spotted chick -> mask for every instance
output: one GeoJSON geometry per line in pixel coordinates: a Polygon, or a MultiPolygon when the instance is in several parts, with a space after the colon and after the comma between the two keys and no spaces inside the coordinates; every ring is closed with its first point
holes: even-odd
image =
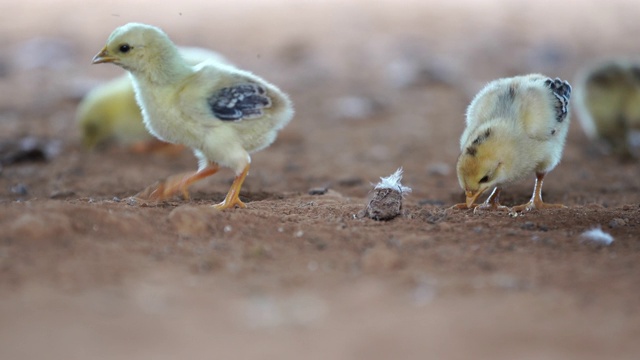
{"type": "Polygon", "coordinates": [[[561,158],[569,125],[569,101],[571,93],[571,87],[568,82],[537,74],[493,80],[477,94],[468,107],[466,115],[466,127],[460,139],[461,153],[457,162],[457,173],[460,185],[464,189],[467,203],[455,205],[459,208],[479,208],[496,210],[509,209],[499,204],[499,195],[503,184],[511,183],[535,172],[536,180],[532,198],[528,203],[513,207],[512,211],[527,211],[533,209],[564,207],[558,204],[547,204],[542,201],[541,192],[544,177],[550,171],[555,168],[561,158]],[[475,204],[476,199],[489,188],[495,189],[482,206],[475,204]]]}
{"type": "Polygon", "coordinates": [[[251,160],[250,153],[266,148],[274,141],[278,133],[293,117],[293,106],[287,95],[268,82],[257,76],[229,65],[212,62],[204,62],[194,66],[189,65],[181,56],[177,48],[162,30],[154,26],[137,23],[129,23],[114,30],[107,40],[107,44],[93,59],[94,64],[113,63],[125,69],[131,74],[138,104],[141,108],[144,122],[148,130],[161,140],[190,147],[200,162],[196,172],[173,176],[141,192],[136,196],[151,200],[164,200],[179,192],[188,199],[188,185],[216,173],[221,166],[231,168],[235,173],[235,179],[223,202],[214,206],[219,209],[247,206],[239,199],[240,189],[248,173],[251,160]]]}
{"type": "Polygon", "coordinates": [[[608,150],[623,158],[629,158],[633,156],[632,133],[640,131],[640,60],[636,59],[615,58],[587,66],[579,71],[576,81],[575,104],[578,119],[585,133],[591,140],[604,142],[608,150]]]}

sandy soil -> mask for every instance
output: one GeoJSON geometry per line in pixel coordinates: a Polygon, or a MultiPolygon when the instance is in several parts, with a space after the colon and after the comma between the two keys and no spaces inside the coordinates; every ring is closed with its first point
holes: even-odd
{"type": "MultiPolygon", "coordinates": [[[[6,165],[0,173],[0,358],[5,359],[254,359],[637,359],[640,353],[640,171],[637,163],[625,163],[598,153],[573,119],[562,163],[545,180],[544,199],[565,204],[568,209],[528,213],[522,216],[447,210],[463,198],[454,168],[466,104],[485,82],[500,77],[535,71],[571,80],[580,67],[597,58],[638,52],[630,36],[640,31],[636,16],[639,6],[631,1],[573,1],[413,2],[272,1],[206,2],[187,0],[162,8],[149,1],[92,2],[69,0],[55,3],[28,1],[0,4],[0,135],[2,143],[28,135],[54,142],[50,160],[6,165]],[[291,95],[298,113],[273,146],[256,155],[241,196],[249,208],[217,212],[209,205],[222,199],[234,175],[227,170],[194,186],[191,201],[178,199],[150,206],[133,205],[125,199],[158,179],[196,167],[193,155],[134,154],[120,147],[85,153],[73,120],[78,98],[93,84],[123,73],[118,67],[88,65],[112,29],[131,20],[161,25],[177,43],[215,48],[237,64],[271,80],[291,95]],[[353,217],[365,207],[374,182],[403,166],[405,184],[414,190],[405,200],[402,216],[386,223],[353,217]],[[579,234],[598,225],[616,239],[610,247],[584,243],[579,234]],[[309,195],[310,188],[328,188],[325,195],[309,195]]],[[[528,201],[534,176],[503,191],[503,202],[510,205],[528,201]]]]}

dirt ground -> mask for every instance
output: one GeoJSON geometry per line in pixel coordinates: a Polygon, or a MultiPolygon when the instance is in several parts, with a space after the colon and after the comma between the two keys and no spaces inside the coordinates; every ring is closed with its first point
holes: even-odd
{"type": "MultiPolygon", "coordinates": [[[[602,154],[586,139],[574,115],[561,164],[545,178],[544,200],[564,203],[568,209],[530,212],[520,216],[447,210],[464,198],[454,171],[466,105],[483,84],[495,78],[533,72],[572,80],[580,67],[598,58],[637,53],[638,5],[632,1],[375,1],[181,1],[165,7],[150,1],[79,1],[41,2],[35,0],[0,4],[0,142],[31,135],[51,145],[48,161],[23,161],[0,169],[0,359],[16,359],[637,359],[640,355],[640,169],[637,162],[623,162],[602,154]],[[234,176],[228,169],[194,186],[191,202],[178,198],[155,205],[131,204],[127,198],[162,177],[196,168],[194,155],[137,154],[116,146],[92,153],[81,148],[73,116],[80,96],[98,82],[123,74],[117,66],[89,64],[114,28],[132,20],[161,26],[177,43],[216,49],[235,63],[270,80],[292,96],[297,115],[271,147],[253,156],[252,169],[240,196],[249,207],[218,212],[209,205],[222,200],[234,176]],[[354,217],[366,204],[374,183],[403,166],[403,184],[414,189],[405,199],[403,215],[386,223],[354,217]],[[582,241],[580,233],[598,226],[616,239],[609,247],[582,241]],[[325,195],[309,195],[313,188],[328,188],[325,195]]],[[[509,206],[528,201],[533,187],[533,176],[504,190],[502,200],[509,206]]]]}

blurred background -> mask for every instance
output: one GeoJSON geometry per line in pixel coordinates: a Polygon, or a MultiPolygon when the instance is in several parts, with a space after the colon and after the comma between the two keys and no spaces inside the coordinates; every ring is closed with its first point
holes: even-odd
{"type": "MultiPolygon", "coordinates": [[[[205,1],[95,0],[0,1],[0,154],[12,153],[12,141],[23,138],[36,152],[35,163],[22,151],[21,166],[0,165],[0,357],[5,359],[171,359],[220,354],[221,358],[306,359],[473,358],[572,359],[633,358],[638,330],[637,238],[640,179],[637,165],[597,152],[573,117],[562,163],[545,180],[545,201],[566,203],[572,212],[516,219],[496,216],[444,215],[444,209],[463,199],[454,170],[467,105],[486,82],[501,77],[538,72],[574,82],[583,67],[601,59],[639,54],[640,2],[633,0],[482,0],[215,0],[205,1]],[[109,145],[90,151],[83,147],[75,110],[88,91],[125,73],[114,65],[90,65],[114,28],[133,21],[160,26],[177,45],[214,49],[239,67],[266,78],[291,96],[297,114],[271,147],[253,156],[251,173],[243,188],[249,210],[205,215],[202,235],[188,223],[183,234],[171,227],[182,201],[151,207],[130,207],[120,201],[160,178],[197,167],[193,154],[141,154],[109,145]],[[414,215],[386,224],[359,222],[352,217],[370,193],[371,183],[403,166],[406,173],[403,183],[414,190],[405,202],[414,215]],[[622,241],[611,250],[583,249],[575,238],[589,226],[600,224],[622,241]],[[306,195],[311,188],[335,190],[329,200],[306,195]],[[386,246],[371,259],[366,252],[382,238],[386,246]]],[[[223,197],[233,174],[224,171],[194,187],[192,204],[203,206],[223,197]]],[[[522,203],[530,197],[534,176],[503,191],[503,203],[522,203]]]]}

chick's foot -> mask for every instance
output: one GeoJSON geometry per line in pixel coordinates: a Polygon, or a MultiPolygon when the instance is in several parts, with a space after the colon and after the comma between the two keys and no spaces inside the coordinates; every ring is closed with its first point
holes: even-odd
{"type": "Polygon", "coordinates": [[[190,185],[197,181],[214,174],[219,170],[219,166],[213,163],[200,171],[196,172],[191,172],[174,175],[158,183],[153,184],[137,194],[133,197],[145,200],[158,201],[165,200],[173,196],[176,192],[181,192],[185,201],[190,199],[188,188],[190,185]]]}
{"type": "Polygon", "coordinates": [[[501,205],[498,203],[484,203],[477,206],[473,209],[474,213],[478,212],[487,211],[510,211],[510,208],[506,206],[501,205]]]}
{"type": "Polygon", "coordinates": [[[213,205],[213,207],[219,210],[223,210],[231,208],[237,206],[240,208],[246,208],[246,204],[243,202],[237,197],[234,199],[229,200],[225,199],[223,202],[213,205]]]}
{"type": "Polygon", "coordinates": [[[533,209],[539,209],[562,208],[566,208],[566,206],[559,204],[548,204],[543,202],[541,194],[543,182],[546,173],[537,172],[533,195],[531,199],[528,203],[521,205],[512,207],[512,212],[518,212],[529,211],[533,209]]]}
{"type": "Polygon", "coordinates": [[[249,164],[244,169],[240,175],[236,176],[232,185],[225,198],[223,202],[212,206],[219,210],[223,210],[237,206],[241,208],[246,208],[246,204],[239,199],[240,190],[249,170],[249,164]]]}
{"type": "Polygon", "coordinates": [[[480,205],[478,204],[474,204],[470,205],[470,206],[465,203],[459,203],[454,205],[449,209],[462,210],[473,209],[478,206],[480,205]]]}
{"type": "Polygon", "coordinates": [[[544,203],[542,200],[538,201],[531,200],[528,203],[516,206],[511,209],[512,212],[526,212],[530,211],[534,209],[551,209],[566,208],[566,206],[562,204],[554,204],[544,203]]]}
{"type": "Polygon", "coordinates": [[[175,175],[155,183],[149,186],[135,195],[134,198],[151,201],[161,201],[169,199],[177,192],[181,192],[185,200],[189,200],[188,186],[184,181],[191,173],[187,174],[175,175]]]}

